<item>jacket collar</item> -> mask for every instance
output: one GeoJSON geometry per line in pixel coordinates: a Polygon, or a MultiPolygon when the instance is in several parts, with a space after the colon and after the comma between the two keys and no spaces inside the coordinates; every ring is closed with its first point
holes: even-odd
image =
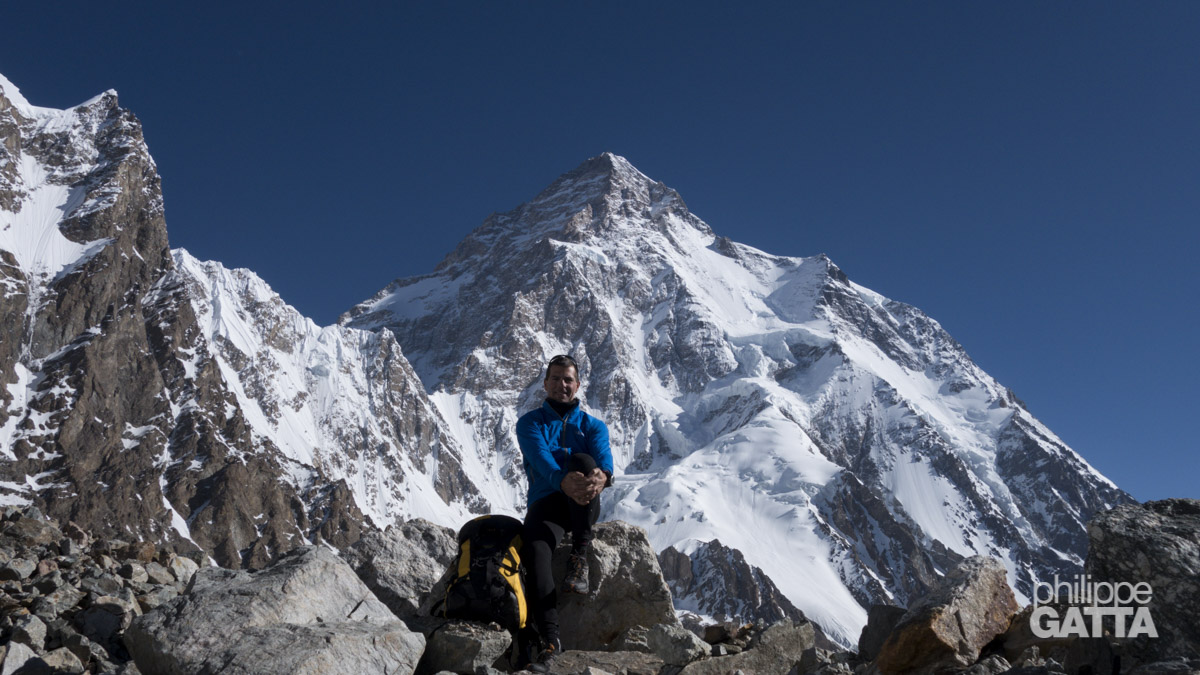
{"type": "Polygon", "coordinates": [[[554,418],[565,420],[575,415],[580,409],[580,402],[577,397],[561,415],[555,405],[548,399],[544,400],[542,407],[554,416],[554,418]]]}

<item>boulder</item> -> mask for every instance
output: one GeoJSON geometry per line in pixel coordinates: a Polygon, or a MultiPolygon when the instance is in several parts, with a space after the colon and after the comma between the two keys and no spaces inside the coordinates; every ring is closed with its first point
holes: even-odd
{"type": "Polygon", "coordinates": [[[144,567],[149,582],[158,585],[174,585],[176,582],[174,575],[164,566],[156,562],[149,562],[144,567]]]}
{"type": "Polygon", "coordinates": [[[47,633],[47,626],[40,618],[34,615],[24,615],[16,617],[13,621],[13,626],[11,630],[11,641],[24,644],[39,652],[43,649],[47,633]]]}
{"type": "Polygon", "coordinates": [[[882,646],[875,664],[883,675],[901,674],[921,675],[947,668],[965,668],[975,663],[982,648],[1008,628],[1010,620],[1018,608],[1012,589],[1008,586],[1005,567],[999,560],[977,556],[966,560],[953,570],[924,598],[908,609],[882,646]]]}
{"type": "Polygon", "coordinates": [[[444,590],[444,576],[457,555],[456,533],[452,530],[421,519],[416,519],[388,527],[384,532],[372,531],[365,532],[360,540],[342,553],[345,558],[366,585],[400,618],[406,619],[419,614],[428,614],[430,609],[444,593],[435,591],[435,586],[444,590]]]}
{"type": "Polygon", "coordinates": [[[60,675],[73,674],[77,674],[85,672],[84,665],[77,656],[64,646],[51,651],[42,657],[47,666],[55,673],[60,675]]]}
{"type": "Polygon", "coordinates": [[[1123,646],[1123,669],[1139,663],[1200,658],[1200,499],[1171,499],[1141,504],[1125,505],[1098,515],[1088,525],[1089,551],[1085,567],[1093,582],[1149,584],[1152,593],[1148,607],[1158,638],[1142,637],[1126,640],[1123,646]]]}
{"type": "Polygon", "coordinates": [[[607,645],[606,649],[609,651],[633,651],[645,653],[653,653],[648,642],[648,629],[642,626],[638,625],[627,628],[616,640],[607,645]]]}
{"type": "Polygon", "coordinates": [[[905,608],[882,604],[877,604],[870,607],[867,624],[863,628],[858,643],[858,655],[864,661],[873,661],[878,655],[884,643],[906,612],[905,608]]]}
{"type": "Polygon", "coordinates": [[[445,672],[473,675],[480,667],[491,667],[508,651],[512,643],[512,636],[498,626],[491,627],[475,622],[451,621],[436,630],[428,637],[425,650],[417,668],[418,675],[445,672]]]}
{"type": "Polygon", "coordinates": [[[650,650],[668,665],[683,666],[695,660],[707,656],[711,653],[711,646],[693,633],[679,625],[657,624],[646,631],[646,643],[650,650]]]}
{"type": "Polygon", "coordinates": [[[37,657],[36,653],[25,644],[17,642],[11,642],[0,647],[3,653],[0,653],[0,675],[13,675],[19,673],[46,673],[50,672],[44,661],[37,657]]]}
{"type": "Polygon", "coordinates": [[[12,558],[7,564],[0,568],[0,581],[19,581],[28,578],[36,571],[37,565],[35,561],[23,558],[12,558]]]}
{"type": "Polygon", "coordinates": [[[189,593],[168,602],[137,619],[125,633],[124,642],[140,670],[149,673],[178,674],[200,672],[253,673],[356,673],[367,672],[412,673],[425,645],[424,637],[408,630],[369,590],[346,564],[324,547],[302,547],[285,555],[273,565],[257,573],[216,568],[201,569],[194,576],[189,593]]]}
{"type": "Polygon", "coordinates": [[[181,556],[172,556],[167,563],[167,568],[176,579],[178,584],[186,588],[187,585],[198,570],[199,566],[196,562],[188,558],[181,556]]]}
{"type": "Polygon", "coordinates": [[[756,636],[748,649],[732,656],[715,657],[694,662],[686,666],[678,675],[724,675],[740,670],[746,673],[788,673],[802,658],[806,650],[816,646],[816,634],[813,624],[807,621],[800,622],[783,620],[767,628],[756,636]]]}
{"type": "Polygon", "coordinates": [[[611,652],[580,650],[576,651],[565,651],[551,662],[549,673],[553,675],[581,675],[590,669],[592,673],[608,673],[614,675],[656,675],[665,670],[663,661],[655,655],[638,652],[611,652]]]}
{"type": "Polygon", "coordinates": [[[74,617],[75,624],[81,634],[107,648],[113,646],[122,632],[130,626],[135,617],[141,614],[141,609],[136,600],[118,595],[97,597],[87,609],[80,612],[74,617]]]}
{"type": "MultiPolygon", "coordinates": [[[[589,549],[589,585],[591,592],[586,596],[574,594],[559,594],[560,635],[565,650],[601,650],[631,626],[678,625],[669,589],[663,577],[656,554],[649,542],[644,529],[621,521],[609,521],[595,525],[593,542],[589,549]]],[[[570,553],[569,536],[555,552],[553,564],[555,578],[560,581],[566,573],[565,566],[570,553]]]]}
{"type": "Polygon", "coordinates": [[[26,515],[7,522],[0,526],[0,533],[9,537],[26,547],[46,546],[58,543],[64,535],[54,523],[26,515]]]}

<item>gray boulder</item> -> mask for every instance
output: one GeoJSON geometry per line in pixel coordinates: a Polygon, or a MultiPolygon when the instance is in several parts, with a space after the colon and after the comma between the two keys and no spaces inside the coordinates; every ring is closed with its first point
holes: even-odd
{"type": "Polygon", "coordinates": [[[406,619],[419,614],[428,614],[430,609],[442,595],[435,587],[444,591],[444,577],[451,563],[457,556],[456,533],[452,530],[421,519],[416,519],[388,527],[384,532],[366,531],[358,542],[343,552],[343,556],[366,585],[400,618],[406,619]]]}
{"type": "Polygon", "coordinates": [[[805,651],[816,646],[816,634],[813,624],[807,621],[798,622],[790,620],[783,620],[767,628],[755,638],[749,648],[740,653],[729,656],[716,657],[693,662],[680,671],[679,675],[726,675],[740,670],[745,673],[788,673],[803,657],[805,651]]]}
{"type": "Polygon", "coordinates": [[[902,674],[919,675],[949,668],[966,668],[975,663],[983,646],[1008,629],[1010,620],[1018,608],[1013,592],[1007,582],[1006,569],[999,560],[977,556],[966,560],[948,574],[930,594],[910,607],[882,646],[876,664],[883,675],[902,674]]]}
{"type": "Polygon", "coordinates": [[[204,567],[195,574],[189,592],[136,619],[125,633],[124,642],[140,670],[168,675],[201,672],[248,673],[336,673],[356,674],[365,672],[412,673],[426,644],[423,637],[408,630],[369,590],[345,563],[324,547],[306,547],[294,550],[260,573],[204,567]]]}
{"type": "Polygon", "coordinates": [[[45,664],[29,646],[19,642],[11,642],[0,647],[0,675],[12,675],[22,672],[49,672],[45,664]]]}
{"type": "Polygon", "coordinates": [[[1094,582],[1150,584],[1152,594],[1148,607],[1158,638],[1141,637],[1127,640],[1123,647],[1123,667],[1132,666],[1131,660],[1143,664],[1180,658],[1191,659],[1200,658],[1200,499],[1171,499],[1142,504],[1125,505],[1096,516],[1088,525],[1089,551],[1085,567],[1094,582]]]}
{"type": "MultiPolygon", "coordinates": [[[[656,555],[648,540],[645,529],[620,521],[597,523],[593,542],[589,549],[589,584],[591,591],[587,596],[572,594],[559,594],[560,631],[564,649],[589,650],[603,649],[631,626],[679,625],[673,606],[670,591],[665,581],[656,555]]],[[[568,536],[555,553],[553,565],[556,580],[563,579],[570,549],[568,536]]]]}
{"type": "Polygon", "coordinates": [[[711,646],[693,633],[679,625],[657,624],[646,631],[646,642],[652,653],[660,657],[667,665],[683,666],[695,660],[707,656],[711,653],[711,646]]]}
{"type": "Polygon", "coordinates": [[[476,622],[450,621],[431,633],[427,639],[426,647],[417,669],[418,674],[445,672],[473,675],[479,669],[493,666],[511,647],[512,635],[497,626],[491,627],[476,622]]]}

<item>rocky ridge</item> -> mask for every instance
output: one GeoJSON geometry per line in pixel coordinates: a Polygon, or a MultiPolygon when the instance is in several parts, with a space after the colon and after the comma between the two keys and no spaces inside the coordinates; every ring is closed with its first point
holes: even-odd
{"type": "Polygon", "coordinates": [[[226,566],[262,567],[280,552],[318,541],[344,548],[355,541],[373,517],[385,524],[398,515],[422,515],[454,522],[483,508],[480,492],[463,474],[458,449],[391,335],[337,328],[320,329],[286,305],[253,274],[198,261],[168,247],[160,181],[137,120],[110,91],[68,111],[32,107],[12,84],[0,78],[0,437],[0,505],[34,505],[61,521],[72,521],[105,537],[153,541],[181,554],[201,553],[226,566]]]}
{"type": "MultiPolygon", "coordinates": [[[[4,672],[129,673],[143,672],[350,673],[491,673],[512,671],[511,637],[497,626],[440,619],[428,615],[454,551],[453,533],[426,522],[405,522],[364,539],[347,563],[323,547],[300,547],[256,573],[201,565],[146,544],[98,540],[72,524],[63,528],[34,509],[7,507],[0,514],[0,665],[4,672]]],[[[1152,605],[1160,636],[1159,641],[1077,636],[1042,639],[1031,634],[1030,606],[1019,612],[1000,560],[977,557],[965,560],[909,609],[874,607],[855,651],[822,647],[815,625],[805,620],[706,625],[698,634],[684,630],[674,618],[665,582],[644,533],[626,523],[602,523],[592,561],[592,591],[564,627],[564,640],[575,644],[552,663],[551,673],[680,675],[743,673],[874,675],[937,673],[971,675],[1081,673],[1104,675],[1200,672],[1192,619],[1161,604],[1152,605]]],[[[1200,546],[1192,519],[1200,510],[1196,500],[1172,500],[1110,511],[1092,521],[1093,553],[1088,560],[1104,582],[1121,578],[1103,573],[1098,561],[1122,556],[1127,524],[1137,522],[1145,555],[1185,563],[1200,546]]],[[[1194,573],[1173,563],[1155,575],[1158,590],[1170,598],[1189,597],[1200,590],[1194,573]]],[[[569,549],[556,553],[561,564],[569,549]]]]}

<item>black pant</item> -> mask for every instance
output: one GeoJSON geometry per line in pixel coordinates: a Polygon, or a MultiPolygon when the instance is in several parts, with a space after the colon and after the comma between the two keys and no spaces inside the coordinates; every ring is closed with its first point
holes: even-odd
{"type": "MultiPolygon", "coordinates": [[[[524,522],[523,539],[524,544],[522,557],[529,572],[529,585],[527,589],[535,625],[545,638],[558,637],[557,591],[551,565],[554,552],[569,527],[572,534],[573,550],[578,550],[592,540],[592,527],[599,517],[600,507],[599,496],[586,505],[580,505],[560,491],[539,500],[530,506],[524,522]]],[[[587,474],[597,467],[594,458],[581,452],[570,455],[567,470],[587,474]]]]}

